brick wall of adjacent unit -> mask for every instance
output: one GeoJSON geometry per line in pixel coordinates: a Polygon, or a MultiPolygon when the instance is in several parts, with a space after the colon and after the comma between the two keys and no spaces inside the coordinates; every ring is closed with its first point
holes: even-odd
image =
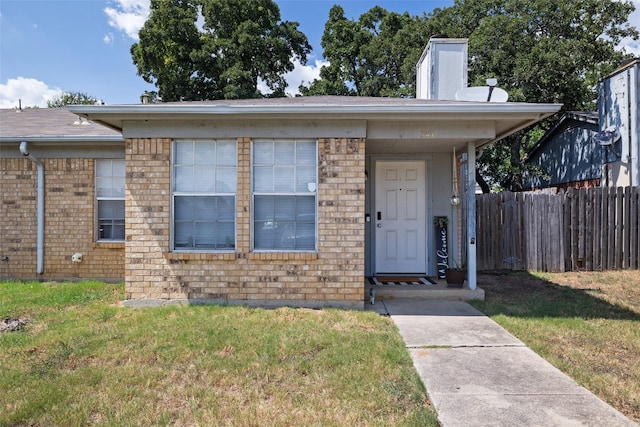
{"type": "Polygon", "coordinates": [[[120,280],[124,279],[124,243],[95,243],[94,184],[94,159],[43,159],[45,182],[44,261],[42,274],[36,274],[37,228],[37,166],[28,159],[0,159],[0,184],[3,194],[0,211],[0,278],[11,279],[61,279],[90,278],[120,280]],[[71,263],[71,255],[76,252],[83,253],[83,262],[71,263]]]}
{"type": "Polygon", "coordinates": [[[319,139],[318,192],[318,253],[251,252],[251,174],[250,163],[251,139],[238,138],[237,238],[235,253],[187,253],[170,251],[170,209],[171,203],[170,180],[170,161],[171,139],[128,139],[126,143],[127,186],[126,193],[126,298],[130,303],[159,300],[178,300],[241,303],[255,305],[340,306],[363,308],[364,252],[364,139],[319,139]]]}

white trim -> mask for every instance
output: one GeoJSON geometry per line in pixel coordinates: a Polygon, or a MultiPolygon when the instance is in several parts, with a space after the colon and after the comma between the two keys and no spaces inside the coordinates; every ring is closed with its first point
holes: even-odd
{"type": "Polygon", "coordinates": [[[477,120],[517,120],[524,126],[534,123],[560,110],[563,104],[499,103],[467,102],[461,101],[436,101],[409,99],[374,98],[351,100],[346,97],[329,97],[325,99],[310,97],[308,101],[302,98],[294,101],[284,99],[281,103],[253,101],[254,103],[222,101],[191,103],[88,106],[84,105],[70,106],[70,111],[111,128],[121,131],[125,125],[137,120],[195,119],[200,120],[230,119],[234,117],[244,120],[249,120],[258,118],[296,120],[302,119],[323,120],[331,119],[348,120],[360,119],[369,120],[394,120],[399,121],[432,119],[437,120],[458,120],[462,117],[477,120]]]}
{"type": "Polygon", "coordinates": [[[477,288],[476,256],[477,241],[476,236],[476,208],[475,191],[476,179],[475,175],[476,171],[476,149],[473,143],[469,142],[467,148],[467,204],[467,245],[467,278],[469,289],[474,290],[477,288]]]}
{"type": "Polygon", "coordinates": [[[319,221],[318,214],[319,184],[319,176],[318,172],[319,166],[318,162],[319,156],[319,143],[317,138],[257,138],[251,140],[249,165],[250,173],[250,251],[258,253],[268,252],[285,253],[317,253],[319,244],[319,234],[318,225],[319,221]],[[265,249],[255,249],[255,221],[254,217],[255,211],[255,195],[260,196],[269,196],[280,197],[278,196],[310,197],[314,198],[314,249],[289,249],[285,248],[265,249]],[[315,145],[315,191],[306,193],[296,192],[254,192],[254,149],[255,143],[266,142],[272,143],[281,142],[297,143],[295,142],[313,142],[315,145]]]}
{"type": "Polygon", "coordinates": [[[369,205],[370,213],[370,221],[369,225],[370,233],[370,248],[365,249],[365,257],[368,250],[371,264],[371,274],[401,274],[409,272],[396,272],[380,271],[377,262],[377,254],[379,249],[377,246],[377,211],[376,188],[379,184],[376,182],[378,163],[385,162],[421,162],[424,166],[424,172],[422,176],[424,193],[424,235],[425,257],[424,259],[425,271],[413,271],[409,273],[422,274],[429,274],[431,261],[431,251],[432,231],[429,226],[432,213],[432,183],[430,178],[431,174],[431,156],[420,156],[416,157],[404,156],[372,156],[369,174],[369,179],[371,182],[371,201],[369,205]]]}
{"type": "MultiPolygon", "coordinates": [[[[110,162],[110,175],[106,176],[100,176],[100,178],[111,178],[111,182],[115,178],[122,178],[124,181],[124,191],[126,192],[126,164],[125,159],[109,158],[104,159],[98,158],[93,160],[94,172],[94,238],[96,243],[124,242],[126,238],[126,194],[123,194],[121,197],[111,196],[99,196],[97,187],[98,183],[98,162],[110,162]],[[122,219],[124,230],[122,239],[106,238],[100,238],[100,220],[99,211],[100,201],[120,201],[123,203],[124,211],[123,210],[124,215],[122,219]],[[114,161],[121,162],[125,168],[123,176],[114,176],[113,169],[114,161]]],[[[113,193],[113,184],[110,190],[110,192],[113,193]]]]}
{"type": "MultiPolygon", "coordinates": [[[[170,225],[169,248],[169,252],[190,253],[232,253],[237,250],[238,236],[237,205],[238,169],[238,140],[229,138],[223,139],[206,138],[208,139],[191,139],[178,139],[171,141],[170,156],[170,225]],[[233,197],[233,219],[234,235],[233,248],[208,248],[186,247],[175,247],[175,199],[177,197],[233,197]],[[175,168],[176,144],[181,142],[186,143],[192,143],[193,149],[198,142],[228,142],[234,144],[235,156],[235,160],[234,164],[236,185],[235,192],[183,191],[175,191],[175,168]]],[[[231,169],[232,165],[220,165],[231,169]]],[[[216,145],[216,155],[218,149],[216,145]]],[[[212,163],[212,167],[217,166],[212,163]]]]}

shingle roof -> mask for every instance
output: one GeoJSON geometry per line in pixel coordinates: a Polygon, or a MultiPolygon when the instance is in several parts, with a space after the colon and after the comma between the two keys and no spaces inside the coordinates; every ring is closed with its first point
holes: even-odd
{"type": "Polygon", "coordinates": [[[13,109],[0,109],[0,138],[44,137],[61,138],[65,137],[120,136],[120,133],[85,119],[80,120],[79,116],[75,115],[65,108],[30,108],[21,110],[13,109]]]}
{"type": "Polygon", "coordinates": [[[433,100],[410,98],[376,97],[358,96],[338,96],[327,95],[323,96],[318,96],[267,98],[224,100],[196,101],[166,102],[155,104],[146,104],[159,106],[166,105],[187,106],[191,105],[214,106],[317,106],[340,106],[351,105],[358,106],[367,105],[388,106],[401,105],[405,106],[410,105],[464,104],[468,104],[468,101],[433,100]]]}

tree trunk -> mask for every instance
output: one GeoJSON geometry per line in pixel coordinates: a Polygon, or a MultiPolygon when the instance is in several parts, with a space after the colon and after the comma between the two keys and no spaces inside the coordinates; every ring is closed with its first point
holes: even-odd
{"type": "Polygon", "coordinates": [[[521,146],[520,142],[521,136],[520,132],[507,138],[510,144],[510,154],[511,172],[508,185],[504,187],[510,191],[515,192],[522,191],[523,180],[522,171],[521,146]]]}
{"type": "Polygon", "coordinates": [[[476,169],[476,181],[480,187],[484,195],[490,193],[490,187],[480,173],[478,169],[476,169]]]}

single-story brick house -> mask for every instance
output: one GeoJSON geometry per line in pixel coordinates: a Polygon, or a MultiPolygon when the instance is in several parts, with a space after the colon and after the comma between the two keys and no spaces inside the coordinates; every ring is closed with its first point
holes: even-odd
{"type": "MultiPolygon", "coordinates": [[[[121,133],[81,118],[64,108],[20,108],[14,109],[0,109],[0,189],[2,193],[0,205],[0,279],[14,278],[19,279],[96,278],[118,280],[124,279],[124,192],[96,195],[97,180],[103,180],[95,171],[118,163],[122,168],[116,175],[124,174],[124,140],[121,133]],[[121,204],[120,223],[107,232],[98,232],[98,222],[106,224],[107,218],[102,218],[103,212],[121,204]],[[71,263],[70,258],[74,252],[84,253],[84,263],[71,263]],[[20,152],[21,145],[27,155],[20,152]]],[[[125,179],[122,175],[122,183],[111,187],[123,187],[125,179]]]]}
{"type": "Polygon", "coordinates": [[[462,186],[475,183],[475,150],[558,111],[560,105],[352,97],[301,97],[295,98],[123,105],[72,106],[70,112],[103,126],[108,135],[51,145],[29,136],[0,135],[3,202],[1,217],[0,255],[11,258],[1,266],[2,275],[21,278],[96,277],[125,279],[126,300],[130,305],[176,301],[305,306],[363,307],[365,277],[384,274],[436,274],[434,217],[449,217],[451,257],[459,257],[461,245],[466,245],[469,287],[475,288],[475,203],[451,204],[454,165],[460,165],[452,152],[466,153],[468,176],[461,177],[462,186]],[[43,270],[36,273],[36,160],[45,164],[43,270]],[[463,211],[470,219],[461,233],[463,211]]]}

